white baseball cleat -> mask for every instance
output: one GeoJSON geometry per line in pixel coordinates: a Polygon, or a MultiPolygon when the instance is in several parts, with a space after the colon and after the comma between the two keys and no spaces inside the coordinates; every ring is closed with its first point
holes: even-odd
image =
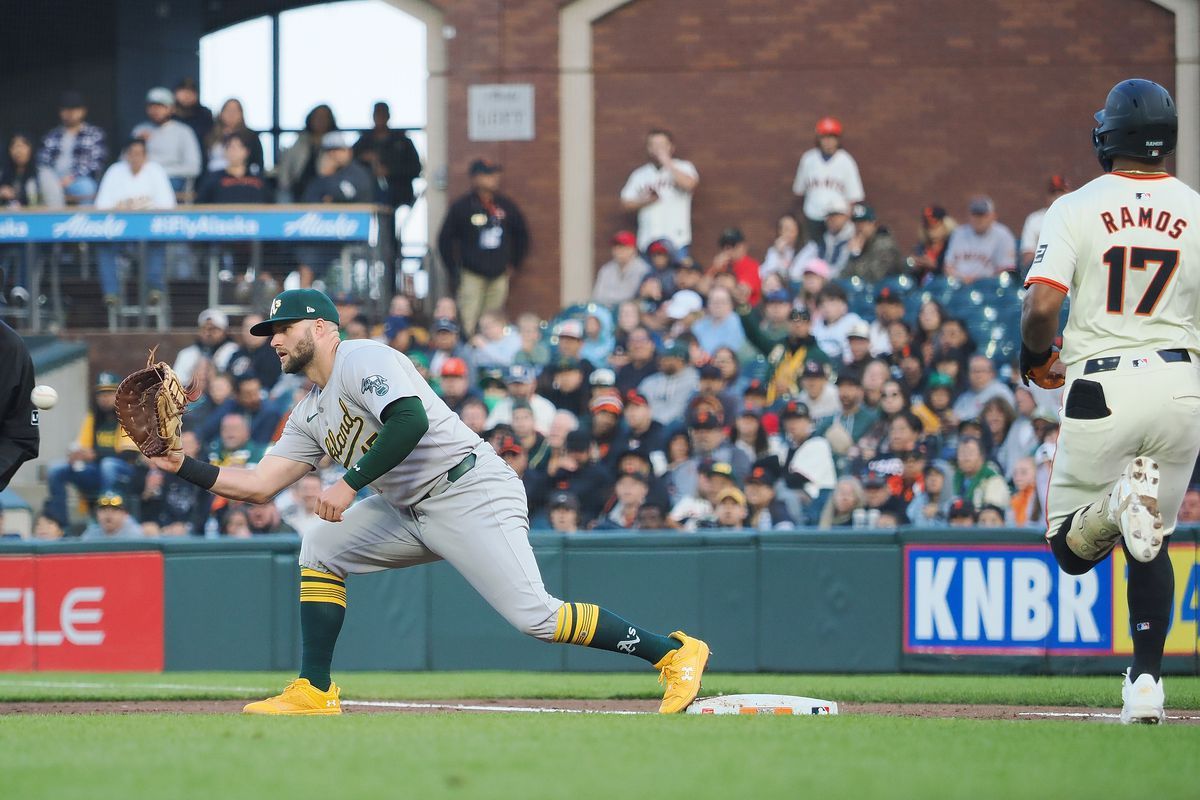
{"type": "Polygon", "coordinates": [[[1125,674],[1122,690],[1123,705],[1120,716],[1121,724],[1163,724],[1166,718],[1164,707],[1165,697],[1161,679],[1156,681],[1147,673],[1140,674],[1131,684],[1128,669],[1125,674]]]}
{"type": "Polygon", "coordinates": [[[1162,545],[1164,527],[1158,504],[1160,473],[1157,462],[1147,457],[1141,456],[1132,460],[1114,486],[1111,492],[1109,505],[1121,530],[1126,546],[1133,557],[1143,563],[1152,561],[1157,555],[1162,545]]]}

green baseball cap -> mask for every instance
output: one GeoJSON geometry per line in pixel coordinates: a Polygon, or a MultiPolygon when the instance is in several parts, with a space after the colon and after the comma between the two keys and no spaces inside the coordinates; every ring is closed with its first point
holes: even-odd
{"type": "Polygon", "coordinates": [[[340,325],[339,314],[331,299],[321,291],[314,289],[289,289],[277,295],[271,304],[269,318],[251,327],[250,334],[257,336],[270,336],[273,332],[273,322],[288,322],[309,319],[323,319],[340,325]]]}

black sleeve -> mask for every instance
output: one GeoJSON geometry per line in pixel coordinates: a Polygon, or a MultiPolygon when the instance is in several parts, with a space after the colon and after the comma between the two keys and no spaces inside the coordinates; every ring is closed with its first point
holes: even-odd
{"type": "Polygon", "coordinates": [[[0,490],[5,489],[20,466],[38,455],[40,439],[38,424],[38,412],[33,406],[30,394],[34,386],[34,370],[28,351],[20,337],[4,323],[0,321],[0,490]]]}
{"type": "Polygon", "coordinates": [[[524,216],[514,202],[508,201],[508,211],[510,222],[510,231],[512,246],[512,264],[513,268],[519,268],[527,256],[530,244],[530,237],[524,216]]]}

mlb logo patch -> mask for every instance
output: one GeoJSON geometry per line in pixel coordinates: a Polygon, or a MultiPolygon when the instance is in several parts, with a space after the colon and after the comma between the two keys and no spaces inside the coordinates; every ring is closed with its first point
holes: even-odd
{"type": "Polygon", "coordinates": [[[1134,358],[1131,365],[1135,368],[1138,368],[1146,366],[1149,364],[1149,359],[1145,357],[1138,358],[1134,358]]]}
{"type": "Polygon", "coordinates": [[[1138,192],[1134,194],[1137,200],[1147,200],[1151,199],[1151,194],[1148,192],[1138,192]]]}
{"type": "Polygon", "coordinates": [[[1136,626],[1136,630],[1140,632],[1150,630],[1151,624],[1148,622],[1139,622],[1136,626]]]}

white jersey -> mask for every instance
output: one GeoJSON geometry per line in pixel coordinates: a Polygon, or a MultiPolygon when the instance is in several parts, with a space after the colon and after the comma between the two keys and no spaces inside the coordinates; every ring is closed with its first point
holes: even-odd
{"type": "Polygon", "coordinates": [[[1116,350],[1143,348],[1147,350],[1185,348],[1200,358],[1200,194],[1172,176],[1114,172],[1094,179],[1079,190],[1058,198],[1049,208],[1026,284],[1043,283],[1070,295],[1071,302],[1061,358],[1068,365],[1116,350]]]}
{"type": "MultiPolygon", "coordinates": [[[[684,190],[676,184],[671,170],[648,162],[632,172],[621,192],[621,200],[634,201],[641,199],[649,189],[657,193],[658,199],[638,210],[638,228],[637,232],[638,248],[644,252],[653,241],[664,238],[669,240],[676,249],[689,245],[692,240],[691,211],[692,193],[684,190]]],[[[693,163],[675,158],[674,166],[691,177],[698,178],[698,173],[693,163]]]]}
{"type": "Polygon", "coordinates": [[[1021,253],[1033,253],[1040,238],[1045,216],[1047,209],[1043,208],[1030,213],[1027,217],[1022,230],[1020,242],[1021,253]]]}
{"type": "Polygon", "coordinates": [[[840,149],[827,159],[817,147],[804,153],[799,162],[793,186],[793,194],[804,196],[803,213],[808,219],[823,220],[830,200],[840,198],[850,205],[864,200],[864,192],[857,164],[850,154],[840,149]]]}
{"type": "Polygon", "coordinates": [[[278,442],[267,453],[306,463],[315,468],[325,453],[349,470],[372,445],[382,425],[381,416],[386,407],[398,399],[416,396],[422,401],[430,427],[409,456],[371,485],[394,507],[406,507],[423,498],[443,474],[463,460],[483,441],[437,396],[406,356],[386,345],[368,340],[341,341],[336,351],[329,381],[324,390],[316,387],[293,408],[278,442]]]}

